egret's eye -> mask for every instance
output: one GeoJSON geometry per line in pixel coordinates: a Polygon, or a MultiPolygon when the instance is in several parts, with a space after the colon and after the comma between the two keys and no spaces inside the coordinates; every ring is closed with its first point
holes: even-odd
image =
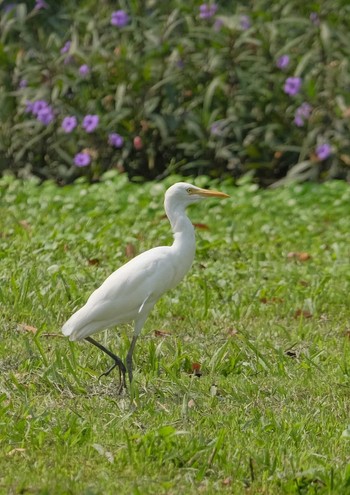
{"type": "Polygon", "coordinates": [[[188,194],[192,194],[193,190],[192,188],[188,188],[187,190],[188,194]]]}

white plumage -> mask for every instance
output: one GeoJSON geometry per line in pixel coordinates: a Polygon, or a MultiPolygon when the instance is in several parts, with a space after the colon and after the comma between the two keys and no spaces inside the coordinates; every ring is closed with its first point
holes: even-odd
{"type": "Polygon", "coordinates": [[[163,293],[177,285],[183,278],[190,268],[195,254],[195,240],[194,229],[185,212],[185,208],[190,204],[209,197],[229,197],[223,192],[202,189],[180,181],[166,190],[164,206],[174,234],[174,243],[170,246],[156,247],[137,256],[110,275],[98,289],[93,292],[84,306],[75,313],[71,317],[63,326],[62,333],[74,341],[84,339],[94,344],[113,358],[116,363],[104,374],[108,374],[114,367],[118,366],[122,376],[121,387],[125,387],[125,374],[127,368],[130,381],[132,380],[132,355],[136,341],[149,313],[163,293]],[[134,321],[134,333],[131,345],[126,360],[126,369],[121,359],[90,337],[95,332],[119,324],[134,321]]]}

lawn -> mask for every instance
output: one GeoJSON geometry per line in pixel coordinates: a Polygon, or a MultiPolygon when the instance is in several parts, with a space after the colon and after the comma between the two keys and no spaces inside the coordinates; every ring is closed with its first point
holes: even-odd
{"type": "MultiPolygon", "coordinates": [[[[197,255],[191,271],[182,284],[161,299],[149,317],[135,351],[135,382],[132,390],[117,397],[117,373],[98,379],[110,364],[108,357],[86,342],[72,343],[61,335],[60,327],[107,275],[137,253],[159,244],[171,244],[171,232],[162,207],[164,190],[175,180],[170,178],[161,183],[129,184],[124,177],[108,173],[103,182],[89,186],[83,182],[62,189],[49,182],[39,187],[35,181],[23,183],[6,177],[0,181],[0,295],[1,313],[0,444],[0,493],[9,494],[210,494],[214,493],[255,494],[350,494],[350,406],[350,327],[349,316],[350,270],[349,215],[350,187],[342,182],[296,185],[274,190],[259,191],[250,183],[237,187],[196,179],[196,185],[219,188],[232,196],[224,201],[210,200],[189,208],[189,214],[197,229],[197,255]]],[[[132,331],[128,325],[96,334],[97,339],[125,358],[132,331]]]]}

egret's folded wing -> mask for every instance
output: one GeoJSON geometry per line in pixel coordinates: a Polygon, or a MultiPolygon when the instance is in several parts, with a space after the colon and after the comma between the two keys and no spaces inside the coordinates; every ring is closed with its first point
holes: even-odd
{"type": "Polygon", "coordinates": [[[162,294],[171,286],[175,268],[168,257],[166,248],[155,248],[135,258],[110,275],[99,288],[92,293],[85,305],[74,314],[65,324],[62,329],[64,335],[70,336],[72,340],[78,340],[84,338],[98,330],[104,329],[116,324],[133,321],[144,308],[150,310],[162,294]]]}

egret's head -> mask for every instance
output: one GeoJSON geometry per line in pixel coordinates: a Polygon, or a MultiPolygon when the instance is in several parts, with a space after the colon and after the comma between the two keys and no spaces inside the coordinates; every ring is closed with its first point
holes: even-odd
{"type": "Polygon", "coordinates": [[[165,201],[173,204],[177,204],[186,206],[192,203],[197,202],[203,199],[216,197],[217,198],[225,198],[230,196],[220,191],[203,189],[193,185],[183,182],[179,182],[170,187],[166,192],[165,197],[165,201]]]}

